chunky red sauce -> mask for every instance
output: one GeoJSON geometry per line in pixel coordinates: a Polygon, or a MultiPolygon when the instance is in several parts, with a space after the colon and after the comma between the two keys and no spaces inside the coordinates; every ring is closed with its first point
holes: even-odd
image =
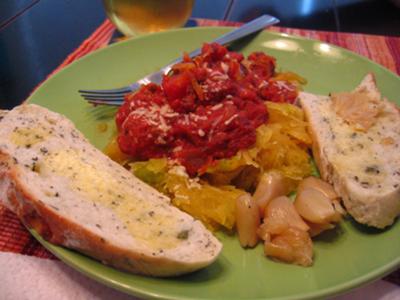
{"type": "Polygon", "coordinates": [[[139,91],[126,96],[125,101],[117,113],[116,120],[119,132],[118,141],[121,150],[136,159],[145,160],[152,158],[166,157],[176,160],[185,167],[190,175],[200,174],[217,159],[228,158],[236,154],[239,150],[251,147],[256,141],[256,128],[267,121],[268,116],[264,100],[293,103],[297,96],[296,88],[288,83],[275,80],[271,77],[275,74],[275,58],[260,52],[254,52],[245,59],[242,54],[230,52],[224,47],[217,44],[204,44],[201,55],[193,59],[185,55],[182,63],[176,64],[168,75],[164,77],[161,86],[152,83],[141,87],[139,91]]]}

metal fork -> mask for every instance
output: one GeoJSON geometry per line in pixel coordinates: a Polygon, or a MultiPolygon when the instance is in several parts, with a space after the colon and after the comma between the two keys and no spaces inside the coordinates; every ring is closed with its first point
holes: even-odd
{"type": "MultiPolygon", "coordinates": [[[[154,73],[149,74],[130,85],[125,87],[115,89],[103,90],[79,90],[79,92],[84,99],[91,103],[96,104],[111,105],[118,106],[123,104],[125,94],[130,93],[139,89],[141,85],[147,84],[151,82],[159,84],[162,82],[163,75],[168,73],[173,65],[181,61],[183,59],[178,58],[158,71],[154,73]]],[[[262,15],[262,16],[253,20],[230,32],[212,41],[213,42],[225,45],[258,31],[268,26],[274,25],[279,22],[279,19],[269,15],[262,15]]],[[[201,52],[201,48],[199,48],[189,53],[189,57],[193,57],[199,55],[201,52]]]]}

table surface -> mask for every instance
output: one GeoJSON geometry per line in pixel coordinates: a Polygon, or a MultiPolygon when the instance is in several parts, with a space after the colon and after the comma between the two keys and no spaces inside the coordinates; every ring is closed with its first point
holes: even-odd
{"type": "MultiPolygon", "coordinates": [[[[25,16],[22,20],[20,15],[14,19],[0,18],[0,57],[1,61],[0,76],[1,83],[0,88],[0,108],[9,108],[22,102],[36,86],[54,72],[83,55],[88,53],[87,49],[89,44],[92,50],[106,46],[112,39],[114,28],[110,22],[104,20],[105,16],[102,11],[88,20],[83,20],[81,16],[71,16],[69,21],[62,24],[55,22],[53,27],[54,31],[47,30],[48,22],[37,22],[43,15],[42,11],[32,11],[36,1],[23,1],[24,3],[19,8],[25,16]],[[65,32],[65,27],[74,22],[83,28],[72,35],[60,37],[60,32],[65,32]],[[106,33],[106,38],[101,41],[89,38],[96,28],[106,33]],[[46,32],[48,40],[54,41],[50,49],[45,48],[50,44],[41,44],[42,38],[36,39],[42,32],[46,32]],[[24,42],[28,43],[31,53],[27,56],[24,42]],[[5,43],[14,37],[14,41],[12,45],[5,43]],[[49,51],[53,53],[49,57],[49,51]],[[15,47],[19,43],[19,47],[15,47]]],[[[320,40],[346,48],[365,56],[389,69],[395,73],[400,74],[400,38],[391,36],[349,33],[280,27],[274,27],[272,30],[320,40]]],[[[15,215],[0,206],[0,251],[13,252],[46,258],[55,258],[35,241],[19,222],[15,215]]],[[[196,19],[196,26],[223,25],[238,25],[234,22],[226,22],[204,19],[196,19]]],[[[52,6],[54,15],[61,13],[63,9],[68,10],[67,6],[73,4],[62,1],[56,5],[52,6]]],[[[398,271],[386,277],[387,280],[400,285],[400,272],[398,271]]],[[[93,5],[94,0],[81,1],[93,5]]]]}

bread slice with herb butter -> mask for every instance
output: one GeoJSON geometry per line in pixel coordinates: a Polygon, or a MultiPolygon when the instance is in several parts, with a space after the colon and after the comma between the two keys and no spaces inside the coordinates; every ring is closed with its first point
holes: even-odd
{"type": "Polygon", "coordinates": [[[0,110],[0,122],[2,120],[7,113],[9,111],[5,110],[0,110]]]}
{"type": "Polygon", "coordinates": [[[342,198],[347,211],[360,223],[379,228],[383,228],[392,224],[400,212],[400,112],[396,105],[382,98],[372,74],[368,74],[354,91],[350,93],[333,94],[329,97],[305,93],[300,94],[299,101],[305,112],[313,139],[313,153],[322,178],[333,184],[336,191],[342,198]]]}
{"type": "Polygon", "coordinates": [[[77,250],[99,260],[108,265],[131,272],[154,276],[175,276],[202,268],[215,261],[222,248],[221,244],[200,222],[171,205],[169,199],[135,177],[130,172],[114,162],[90,144],[68,119],[37,105],[27,104],[15,108],[2,116],[0,123],[0,199],[4,205],[16,213],[25,225],[36,230],[47,240],[53,243],[77,250]]]}

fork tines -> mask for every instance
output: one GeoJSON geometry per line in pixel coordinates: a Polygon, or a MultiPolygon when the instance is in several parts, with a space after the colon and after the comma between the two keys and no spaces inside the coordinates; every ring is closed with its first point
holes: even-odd
{"type": "Polygon", "coordinates": [[[87,99],[86,100],[90,103],[96,105],[102,105],[117,106],[121,106],[123,104],[123,100],[121,101],[117,101],[101,100],[91,99],[93,100],[87,99]]]}
{"type": "Polygon", "coordinates": [[[92,94],[96,95],[100,94],[101,95],[106,94],[113,95],[113,94],[117,95],[130,93],[132,91],[131,88],[127,87],[123,87],[123,88],[114,89],[104,90],[79,90],[79,93],[91,95],[92,94]]]}

